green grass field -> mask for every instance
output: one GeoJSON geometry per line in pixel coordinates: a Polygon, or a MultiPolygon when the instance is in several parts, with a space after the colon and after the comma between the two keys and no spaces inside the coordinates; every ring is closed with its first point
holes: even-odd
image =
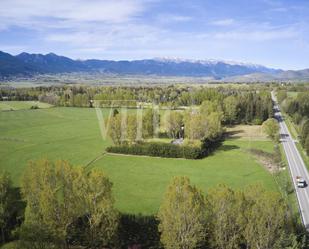
{"type": "Polygon", "coordinates": [[[291,97],[296,98],[299,92],[289,91],[287,93],[288,98],[289,97],[291,97]]]}
{"type": "Polygon", "coordinates": [[[0,101],[0,111],[20,110],[26,109],[30,109],[32,105],[33,106],[37,106],[42,109],[51,107],[51,105],[37,101],[0,101]]]}
{"type": "MultiPolygon", "coordinates": [[[[254,147],[268,151],[272,151],[274,145],[269,141],[259,141],[239,139],[233,139],[225,141],[222,147],[212,155],[202,160],[168,159],[132,156],[110,155],[101,156],[106,146],[111,145],[110,141],[102,139],[95,110],[87,108],[54,108],[34,110],[23,110],[8,112],[0,112],[0,168],[9,171],[12,176],[14,184],[18,186],[24,168],[29,160],[43,158],[54,160],[59,159],[65,159],[76,165],[85,165],[95,158],[101,158],[90,166],[102,169],[107,173],[114,184],[114,193],[118,209],[123,212],[134,213],[152,214],[156,212],[168,184],[173,176],[182,175],[189,176],[192,182],[204,191],[221,183],[237,188],[241,188],[254,183],[262,183],[267,189],[278,190],[277,186],[272,176],[260,165],[254,159],[245,149],[254,147]]],[[[106,117],[110,110],[106,109],[103,112],[106,117]]]]}

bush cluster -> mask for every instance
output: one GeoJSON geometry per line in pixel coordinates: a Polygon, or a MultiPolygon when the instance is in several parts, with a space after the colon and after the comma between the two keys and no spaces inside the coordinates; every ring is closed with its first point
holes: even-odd
{"type": "Polygon", "coordinates": [[[216,137],[210,138],[206,138],[202,140],[201,145],[202,157],[205,157],[209,155],[210,154],[222,144],[223,138],[223,134],[221,134],[216,137]]]}
{"type": "Polygon", "coordinates": [[[39,109],[39,108],[37,105],[33,105],[29,108],[32,109],[39,109]]]}
{"type": "Polygon", "coordinates": [[[106,149],[107,152],[114,153],[124,154],[139,155],[144,155],[156,157],[175,158],[195,159],[199,159],[204,157],[208,155],[216,148],[221,144],[221,138],[217,137],[219,138],[213,139],[206,139],[202,141],[201,146],[193,145],[177,145],[168,143],[152,142],[144,143],[140,143],[132,145],[127,145],[127,144],[116,146],[111,146],[106,149]]]}
{"type": "Polygon", "coordinates": [[[152,142],[150,143],[143,143],[132,145],[127,145],[113,146],[106,148],[107,152],[125,154],[140,155],[144,155],[157,157],[176,158],[198,159],[201,155],[201,148],[197,147],[189,146],[182,146],[166,143],[152,142]]]}

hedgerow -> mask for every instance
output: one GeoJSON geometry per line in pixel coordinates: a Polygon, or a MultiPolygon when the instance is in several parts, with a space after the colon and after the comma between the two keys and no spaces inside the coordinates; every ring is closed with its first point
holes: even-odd
{"type": "Polygon", "coordinates": [[[213,151],[220,145],[222,140],[220,137],[213,139],[205,139],[200,143],[201,145],[199,146],[195,144],[176,145],[176,144],[157,142],[147,142],[134,144],[132,145],[124,144],[117,146],[111,146],[106,149],[107,152],[112,153],[124,154],[137,155],[143,155],[156,157],[175,158],[196,159],[200,159],[209,155],[213,151]]]}

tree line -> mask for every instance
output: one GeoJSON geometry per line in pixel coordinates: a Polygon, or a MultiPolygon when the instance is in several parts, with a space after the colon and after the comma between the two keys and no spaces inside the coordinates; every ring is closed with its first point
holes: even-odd
{"type": "Polygon", "coordinates": [[[115,145],[129,144],[130,145],[137,143],[150,138],[164,136],[175,139],[178,138],[184,138],[190,141],[216,138],[221,136],[223,132],[222,122],[223,118],[223,113],[219,110],[217,106],[208,101],[204,101],[200,107],[183,111],[168,111],[162,114],[156,109],[147,109],[141,112],[125,113],[118,112],[118,109],[114,109],[112,115],[108,121],[107,119],[108,133],[115,145]]]}
{"type": "Polygon", "coordinates": [[[244,190],[234,190],[222,184],[216,188],[207,191],[206,195],[195,186],[191,184],[189,178],[185,177],[175,177],[170,184],[168,188],[160,208],[158,216],[159,222],[159,230],[161,234],[161,241],[165,249],[176,249],[213,248],[219,249],[236,248],[260,249],[291,248],[304,248],[306,242],[297,237],[293,219],[285,202],[279,193],[269,192],[258,185],[249,186],[244,190]]]}
{"type": "MultiPolygon", "coordinates": [[[[78,167],[74,167],[65,161],[60,161],[52,162],[45,160],[38,160],[40,161],[30,162],[25,171],[22,178],[20,191],[22,198],[26,205],[24,213],[24,218],[20,227],[15,231],[18,235],[19,240],[16,248],[68,248],[75,243],[75,234],[78,234],[78,240],[82,238],[82,244],[91,248],[95,248],[103,245],[111,245],[117,230],[119,214],[114,205],[114,201],[111,190],[112,184],[102,171],[93,169],[88,171],[84,168],[78,167]]],[[[0,185],[6,187],[1,189],[1,206],[0,210],[7,214],[13,206],[9,196],[9,190],[12,186],[7,175],[3,174],[0,185]]],[[[10,222],[10,218],[1,214],[1,228],[7,236],[10,222]]],[[[5,237],[3,237],[1,242],[5,242],[5,237]]]]}
{"type": "Polygon", "coordinates": [[[221,142],[223,133],[222,122],[223,115],[221,110],[219,110],[218,106],[209,101],[204,101],[200,107],[183,111],[173,110],[162,114],[156,109],[147,109],[145,113],[137,111],[136,113],[122,113],[114,108],[112,116],[106,125],[109,125],[108,129],[108,133],[114,144],[115,145],[107,148],[108,152],[127,154],[156,156],[163,157],[172,157],[177,158],[181,157],[189,159],[198,159],[206,156],[217,147],[221,142]],[[149,142],[149,139],[156,137],[158,138],[163,136],[175,139],[182,139],[180,144],[174,144],[155,142],[149,142]]]}
{"type": "MultiPolygon", "coordinates": [[[[245,123],[262,124],[262,122],[273,116],[272,102],[271,97],[269,92],[262,92],[258,93],[254,92],[244,93],[235,93],[232,95],[226,96],[221,94],[216,90],[213,89],[205,91],[213,97],[202,101],[199,106],[191,106],[183,111],[172,110],[166,113],[167,117],[160,117],[160,113],[150,108],[142,115],[143,130],[144,138],[153,136],[154,125],[159,124],[160,120],[164,120],[167,134],[171,137],[175,138],[178,136],[182,126],[186,126],[186,131],[184,135],[191,140],[200,139],[204,137],[215,136],[223,131],[222,130],[221,124],[234,124],[245,123]]],[[[121,116],[117,109],[117,113],[113,115],[112,126],[115,126],[114,130],[120,132],[119,125],[121,121],[121,116]]],[[[125,117],[128,123],[136,124],[136,114],[132,114],[125,117]]],[[[111,134],[111,137],[119,138],[119,134],[111,134]]],[[[115,143],[119,143],[118,139],[113,139],[115,143]]],[[[136,126],[131,129],[136,131],[136,126]]],[[[129,128],[127,133],[130,133],[129,128]]]]}
{"type": "Polygon", "coordinates": [[[250,92],[239,95],[232,95],[225,97],[221,93],[214,89],[208,89],[205,93],[210,99],[203,100],[199,106],[190,106],[182,110],[165,110],[161,112],[159,108],[138,109],[132,112],[119,112],[118,109],[113,109],[112,115],[105,125],[108,129],[108,134],[115,146],[108,148],[109,152],[126,154],[145,155],[153,155],[167,157],[201,158],[207,155],[216,148],[224,133],[223,124],[233,124],[241,122],[248,123],[259,124],[273,116],[272,103],[270,94],[265,92],[257,93],[250,92]],[[150,138],[163,136],[175,139],[184,139],[180,146],[169,145],[151,143],[151,145],[145,144],[150,138]],[[160,146],[166,148],[162,150],[158,149],[160,146]],[[238,103],[247,103],[243,106],[238,103]]]}
{"type": "Polygon", "coordinates": [[[40,249],[63,248],[137,248],[193,249],[197,248],[218,249],[235,248],[262,249],[296,249],[307,248],[307,241],[303,230],[298,226],[285,201],[279,193],[267,191],[259,185],[248,186],[243,190],[234,190],[224,185],[210,189],[205,193],[192,184],[188,177],[176,177],[172,179],[167,189],[157,214],[153,217],[146,217],[120,214],[115,207],[112,191],[112,184],[106,175],[100,170],[75,167],[64,161],[52,162],[44,160],[30,162],[23,176],[20,193],[26,206],[23,216],[22,223],[13,228],[10,224],[13,219],[8,216],[14,208],[14,198],[9,194],[12,186],[8,175],[4,173],[0,174],[0,220],[2,237],[0,242],[4,243],[10,238],[16,240],[15,248],[24,249],[36,248],[40,249]],[[9,232],[14,229],[12,238],[9,232]]]}
{"type": "Polygon", "coordinates": [[[194,87],[184,86],[171,86],[141,87],[107,87],[83,86],[59,86],[26,88],[0,88],[0,99],[5,97],[11,100],[37,100],[58,106],[89,107],[93,107],[93,102],[100,107],[118,107],[125,106],[137,108],[145,104],[153,104],[158,105],[163,108],[176,109],[184,107],[200,105],[206,101],[216,103],[224,115],[223,120],[226,124],[241,123],[253,123],[260,124],[265,120],[272,115],[271,100],[269,92],[262,87],[253,86],[251,87],[234,87],[230,86],[214,87],[192,86],[194,87]]]}
{"type": "Polygon", "coordinates": [[[286,90],[281,90],[277,92],[277,98],[283,110],[291,117],[299,131],[299,139],[301,144],[306,151],[309,156],[309,91],[301,92],[297,93],[297,97],[289,97],[286,90]]]}

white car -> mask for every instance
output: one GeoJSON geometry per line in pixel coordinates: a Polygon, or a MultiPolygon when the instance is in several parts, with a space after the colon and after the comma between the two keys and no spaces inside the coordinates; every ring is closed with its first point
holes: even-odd
{"type": "Polygon", "coordinates": [[[298,188],[302,188],[306,187],[306,182],[302,177],[298,176],[296,178],[297,182],[297,186],[298,188]]]}

